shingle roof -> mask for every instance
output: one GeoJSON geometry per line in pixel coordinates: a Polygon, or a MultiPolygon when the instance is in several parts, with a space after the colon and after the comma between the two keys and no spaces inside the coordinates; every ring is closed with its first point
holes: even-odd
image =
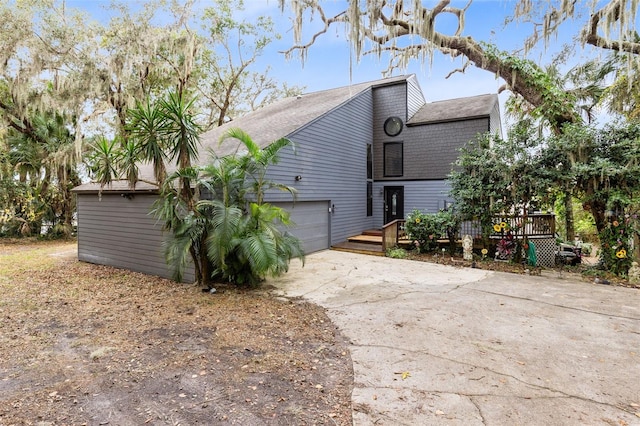
{"type": "MultiPolygon", "coordinates": [[[[144,181],[138,181],[135,186],[135,190],[131,188],[128,181],[124,180],[116,180],[107,185],[102,188],[102,191],[107,192],[120,192],[125,193],[133,191],[138,193],[149,192],[157,192],[158,188],[156,186],[144,181]]],[[[81,193],[86,192],[94,193],[100,190],[100,184],[91,182],[93,183],[86,183],[73,188],[73,191],[81,193]]],[[[153,175],[152,168],[145,165],[140,167],[140,175],[147,179],[153,175]]]]}
{"type": "MultiPolygon", "coordinates": [[[[301,95],[282,99],[202,134],[200,138],[202,146],[197,164],[206,164],[210,159],[208,148],[214,150],[218,156],[229,154],[237,149],[239,142],[229,139],[219,146],[219,139],[228,129],[236,127],[246,132],[258,146],[264,147],[280,138],[285,137],[372,87],[378,87],[405,81],[410,77],[403,75],[331,89],[301,95]]],[[[153,181],[153,171],[151,165],[145,164],[140,166],[140,178],[146,180],[153,181]]],[[[129,190],[127,181],[117,181],[102,191],[117,191],[124,192],[129,190]]],[[[95,192],[99,190],[99,184],[89,183],[74,188],[74,192],[95,192]]],[[[143,182],[136,185],[136,190],[150,190],[143,182]]],[[[176,168],[168,166],[169,172],[176,168]]]]}
{"type": "Polygon", "coordinates": [[[498,101],[498,97],[495,93],[475,96],[427,103],[422,107],[408,120],[407,125],[415,125],[439,122],[454,121],[489,116],[498,101]]]}
{"type": "MultiPolygon", "coordinates": [[[[230,128],[237,127],[246,132],[259,146],[263,147],[280,138],[285,137],[370,88],[404,81],[410,76],[398,76],[321,91],[283,99],[224,124],[201,135],[202,148],[212,148],[219,155],[229,154],[236,149],[237,143],[230,141],[219,146],[219,140],[221,135],[230,128]]],[[[206,161],[207,157],[200,160],[206,161]]]]}

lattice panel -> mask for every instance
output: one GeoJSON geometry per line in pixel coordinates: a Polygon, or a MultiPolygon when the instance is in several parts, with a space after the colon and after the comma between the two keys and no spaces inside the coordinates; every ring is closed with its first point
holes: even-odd
{"type": "Polygon", "coordinates": [[[552,267],[555,266],[555,252],[557,248],[556,242],[554,238],[542,238],[538,239],[530,238],[530,239],[534,244],[536,249],[536,253],[538,264],[538,266],[552,267]]]}

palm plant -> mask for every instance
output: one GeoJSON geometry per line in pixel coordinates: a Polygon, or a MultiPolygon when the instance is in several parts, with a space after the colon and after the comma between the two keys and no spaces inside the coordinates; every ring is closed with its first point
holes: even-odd
{"type": "Polygon", "coordinates": [[[191,167],[183,169],[179,169],[167,177],[161,187],[160,196],[154,204],[151,213],[159,220],[163,222],[163,229],[171,232],[165,243],[165,253],[168,265],[174,273],[174,278],[180,282],[190,259],[194,267],[196,279],[198,283],[205,283],[208,278],[209,264],[203,249],[205,240],[207,236],[206,213],[197,209],[197,191],[189,201],[184,199],[177,188],[177,182],[186,180],[198,184],[200,177],[198,168],[191,167]]]}
{"type": "Polygon", "coordinates": [[[135,107],[127,112],[127,116],[128,120],[125,127],[128,136],[139,148],[139,160],[146,161],[152,163],[154,171],[154,178],[159,184],[167,178],[166,165],[167,156],[165,142],[162,136],[166,118],[161,109],[152,104],[149,98],[145,103],[137,102],[135,107]]]}
{"type": "MultiPolygon", "coordinates": [[[[280,208],[267,203],[259,204],[250,202],[248,210],[240,221],[236,234],[227,245],[228,254],[223,265],[219,265],[217,271],[223,278],[238,284],[256,285],[267,276],[278,276],[288,270],[289,261],[293,258],[305,258],[299,240],[281,229],[278,224],[289,226],[291,223],[288,212],[280,208]]],[[[219,239],[210,237],[207,242],[208,253],[212,252],[213,242],[219,242],[219,239]]],[[[214,246],[214,252],[218,253],[219,243],[214,246]]]]}
{"type": "Polygon", "coordinates": [[[109,140],[104,137],[98,137],[91,146],[92,151],[88,158],[88,166],[90,171],[93,175],[96,182],[100,184],[101,188],[109,184],[118,177],[118,172],[119,152],[117,148],[116,140],[109,140]]]}
{"type": "Polygon", "coordinates": [[[14,217],[23,224],[19,227],[23,233],[39,232],[42,221],[50,222],[63,237],[71,234],[74,205],[70,189],[79,182],[76,166],[77,152],[75,148],[75,138],[70,129],[74,124],[71,118],[63,114],[51,112],[42,112],[29,117],[31,133],[22,133],[11,129],[6,140],[8,152],[6,159],[16,174],[22,188],[22,196],[12,201],[14,210],[21,212],[14,217]]]}
{"type": "Polygon", "coordinates": [[[153,163],[155,178],[160,186],[160,197],[154,204],[152,212],[163,224],[164,229],[171,232],[165,243],[165,255],[176,280],[182,280],[185,269],[192,262],[197,283],[208,285],[212,278],[227,280],[236,283],[256,284],[268,275],[277,275],[287,270],[290,259],[304,256],[299,241],[281,229],[291,224],[287,212],[264,202],[265,192],[271,189],[284,190],[295,196],[295,189],[266,179],[268,166],[278,163],[278,153],[292,143],[287,139],[279,139],[263,149],[240,129],[232,129],[225,133],[222,139],[234,138],[247,148],[247,153],[220,157],[214,155],[211,163],[202,167],[191,166],[198,156],[199,128],[191,111],[196,100],[187,100],[180,91],[155,104],[139,103],[128,113],[129,121],[126,126],[128,141],[116,150],[116,143],[100,139],[95,144],[94,162],[98,180],[103,186],[123,172],[133,185],[138,178],[138,165],[142,160],[153,163]],[[166,161],[175,161],[177,170],[166,177],[166,161]],[[206,196],[201,199],[200,191],[206,191],[206,196]]]}
{"type": "Polygon", "coordinates": [[[226,140],[232,138],[238,140],[248,150],[247,154],[242,158],[246,163],[244,166],[248,175],[252,181],[247,190],[254,194],[256,203],[262,204],[266,190],[275,189],[291,193],[295,198],[295,188],[266,179],[266,173],[269,166],[277,164],[279,160],[279,154],[283,148],[291,145],[295,150],[290,139],[282,138],[277,140],[262,148],[245,132],[238,128],[232,128],[223,134],[220,140],[220,145],[226,140]]]}
{"type": "Polygon", "coordinates": [[[240,284],[256,285],[267,276],[279,275],[287,270],[290,259],[304,256],[299,240],[282,229],[292,224],[286,211],[263,201],[266,188],[278,188],[294,193],[292,189],[266,179],[267,166],[277,163],[278,151],[291,143],[287,139],[278,140],[276,144],[266,149],[260,149],[245,132],[235,129],[229,134],[242,136],[242,141],[251,147],[246,153],[213,158],[211,163],[203,167],[182,169],[171,175],[164,186],[163,195],[156,205],[154,212],[172,232],[165,249],[169,263],[176,279],[181,279],[190,257],[194,264],[197,282],[206,285],[213,278],[240,284]],[[183,177],[194,184],[194,196],[192,206],[188,205],[178,193],[175,183],[183,177]],[[199,191],[206,191],[206,197],[200,200],[199,191]]]}
{"type": "MultiPolygon", "coordinates": [[[[196,99],[186,100],[183,92],[169,94],[168,98],[161,101],[159,106],[164,119],[162,125],[160,126],[159,133],[164,141],[166,148],[169,152],[168,156],[171,161],[175,160],[178,168],[183,169],[191,167],[193,161],[198,158],[199,136],[201,129],[196,122],[195,118],[191,111],[195,103],[196,99]]],[[[183,176],[180,180],[181,195],[185,201],[192,203],[190,201],[194,194],[192,189],[190,180],[183,176]]]]}

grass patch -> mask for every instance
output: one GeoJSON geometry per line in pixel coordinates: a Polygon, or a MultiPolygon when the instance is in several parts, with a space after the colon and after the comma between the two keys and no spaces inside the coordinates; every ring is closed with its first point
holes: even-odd
{"type": "Polygon", "coordinates": [[[408,255],[406,250],[402,248],[391,248],[387,250],[386,255],[388,257],[398,259],[403,259],[407,258],[408,255]]]}

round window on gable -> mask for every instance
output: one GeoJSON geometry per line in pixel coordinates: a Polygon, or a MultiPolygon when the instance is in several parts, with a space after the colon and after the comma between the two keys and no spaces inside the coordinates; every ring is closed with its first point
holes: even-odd
{"type": "Polygon", "coordinates": [[[385,133],[389,136],[396,136],[400,134],[403,128],[403,124],[402,120],[398,117],[390,117],[386,119],[384,125],[384,129],[385,133]]]}

